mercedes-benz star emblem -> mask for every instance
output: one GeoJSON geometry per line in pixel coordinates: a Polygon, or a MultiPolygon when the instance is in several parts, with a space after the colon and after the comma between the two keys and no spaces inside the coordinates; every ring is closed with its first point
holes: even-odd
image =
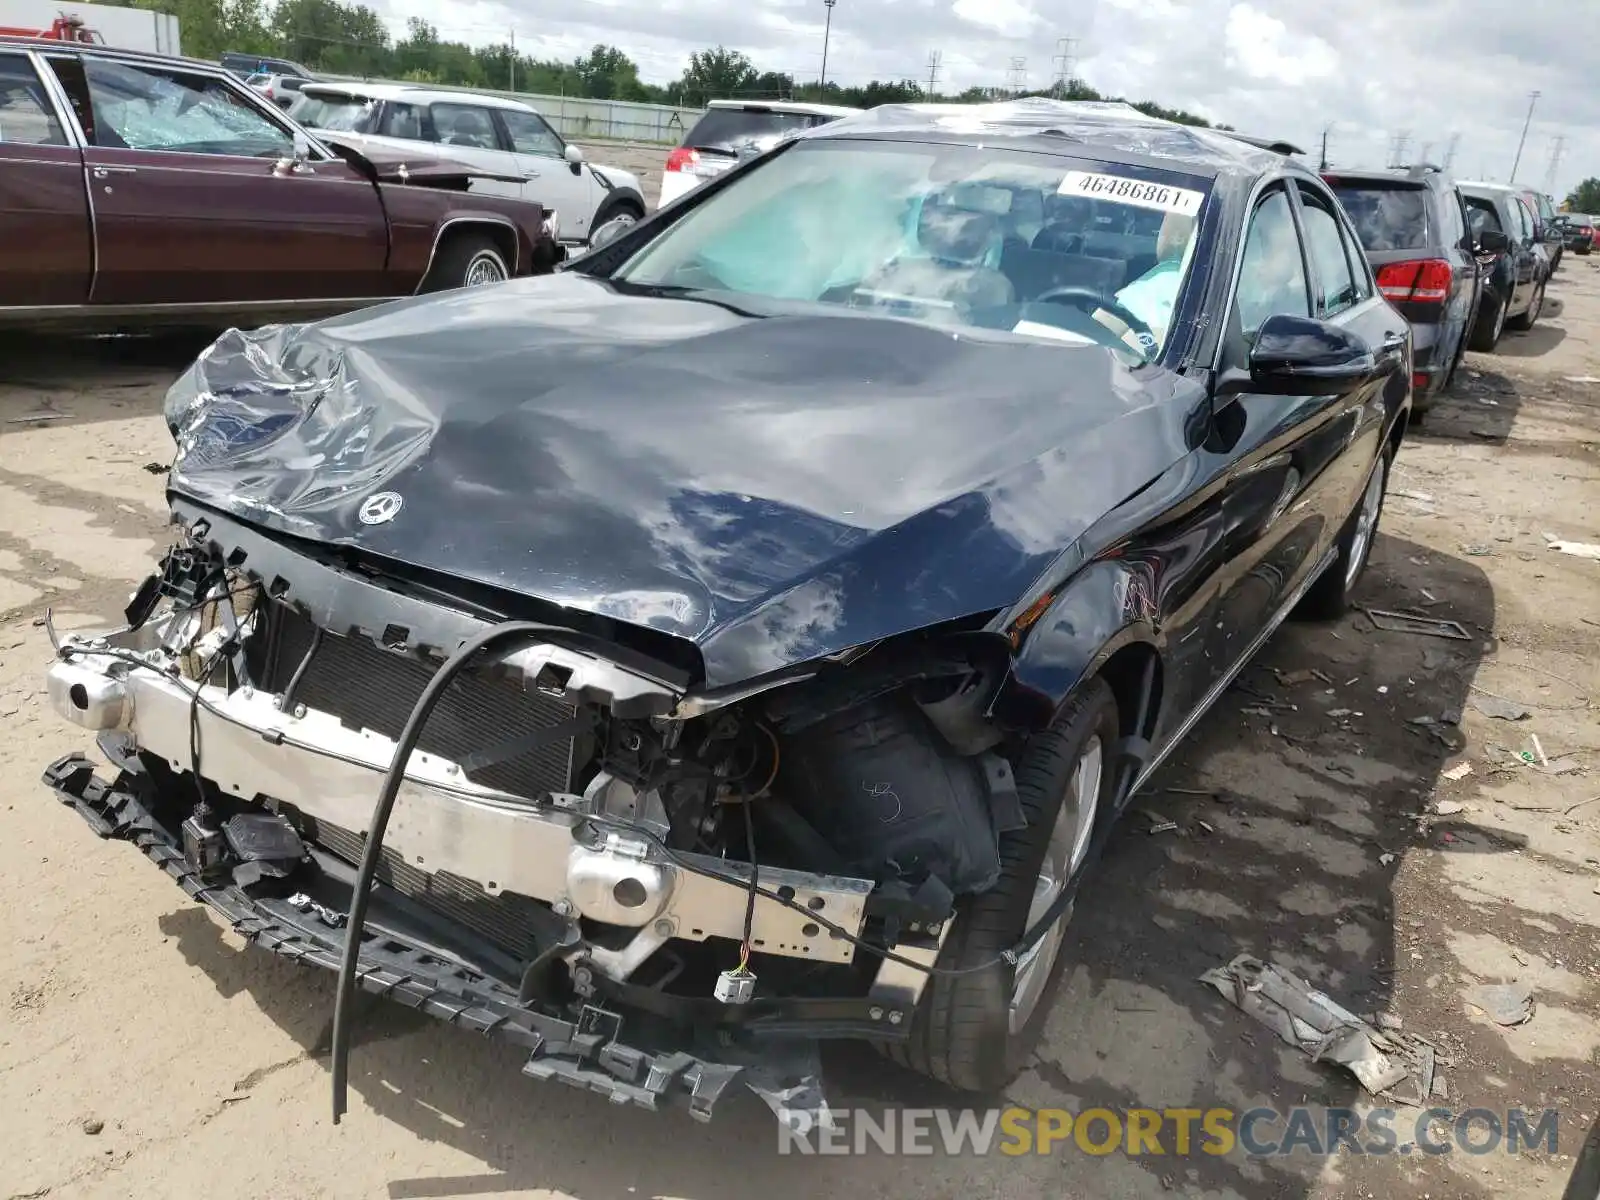
{"type": "Polygon", "coordinates": [[[362,503],[358,511],[359,520],[366,525],[376,525],[386,523],[392,520],[402,508],[403,500],[400,494],[392,491],[386,491],[371,495],[362,503]]]}

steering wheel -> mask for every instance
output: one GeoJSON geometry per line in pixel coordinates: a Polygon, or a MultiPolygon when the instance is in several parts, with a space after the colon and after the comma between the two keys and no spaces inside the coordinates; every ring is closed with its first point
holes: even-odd
{"type": "Polygon", "coordinates": [[[1105,295],[1095,288],[1082,285],[1064,285],[1048,289],[1033,299],[1032,303],[1066,302],[1086,310],[1101,309],[1117,317],[1144,343],[1148,339],[1152,347],[1156,341],[1153,331],[1142,319],[1118,301],[1105,295]]]}

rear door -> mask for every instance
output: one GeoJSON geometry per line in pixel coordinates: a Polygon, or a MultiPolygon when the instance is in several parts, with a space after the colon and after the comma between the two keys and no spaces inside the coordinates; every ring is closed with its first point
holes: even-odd
{"type": "Polygon", "coordinates": [[[221,75],[99,57],[51,55],[50,64],[68,94],[85,137],[84,167],[96,234],[97,267],[90,301],[106,305],[196,304],[361,297],[386,294],[387,224],[375,187],[342,161],[328,158],[293,165],[294,135],[271,111],[221,75]]]}
{"type": "Polygon", "coordinates": [[[600,188],[586,164],[572,164],[565,159],[566,143],[538,113],[496,108],[495,115],[504,137],[515,153],[517,166],[525,181],[521,195],[526,199],[557,211],[563,240],[586,240],[590,234],[593,216],[598,205],[600,188]]]}
{"type": "Polygon", "coordinates": [[[67,121],[56,107],[30,55],[21,51],[0,50],[0,308],[83,304],[87,301],[92,267],[92,236],[85,192],[81,152],[69,136],[67,121]]]}

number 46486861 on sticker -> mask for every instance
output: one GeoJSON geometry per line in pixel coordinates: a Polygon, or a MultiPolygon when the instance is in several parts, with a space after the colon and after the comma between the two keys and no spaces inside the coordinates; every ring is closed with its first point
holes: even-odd
{"type": "Polygon", "coordinates": [[[1058,188],[1059,193],[1128,204],[1159,211],[1195,216],[1205,199],[1201,191],[1126,177],[1080,171],[1071,171],[1066,174],[1058,188]]]}

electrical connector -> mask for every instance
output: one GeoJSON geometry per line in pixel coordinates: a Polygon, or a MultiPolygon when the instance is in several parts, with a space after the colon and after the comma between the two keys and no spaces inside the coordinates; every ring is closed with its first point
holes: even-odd
{"type": "Polygon", "coordinates": [[[753,998],[757,976],[746,969],[742,969],[726,970],[720,973],[713,991],[714,998],[725,1004],[746,1004],[753,998]]]}

